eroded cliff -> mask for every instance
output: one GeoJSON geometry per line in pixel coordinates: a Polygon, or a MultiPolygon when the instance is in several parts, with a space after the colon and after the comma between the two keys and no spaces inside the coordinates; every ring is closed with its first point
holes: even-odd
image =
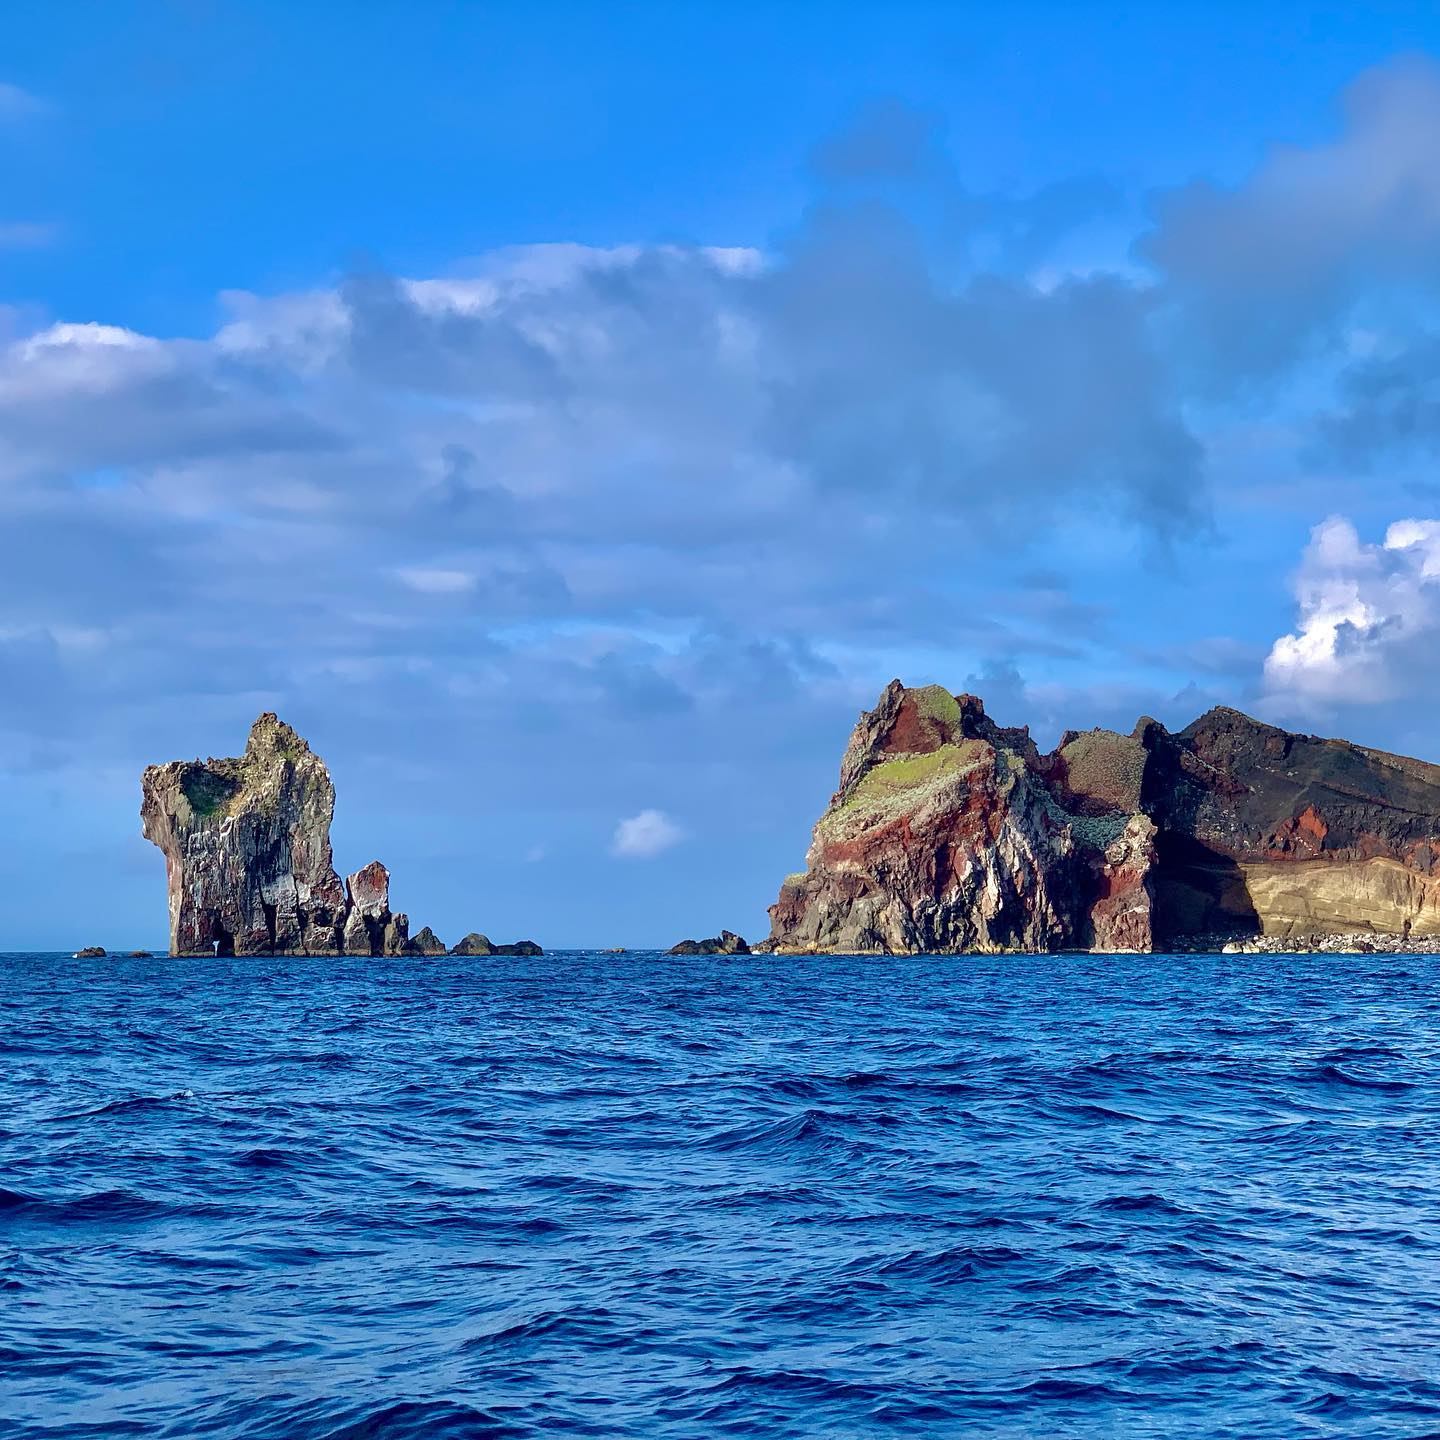
{"type": "Polygon", "coordinates": [[[786,879],[772,913],[770,947],[783,952],[1140,951],[1255,935],[1440,934],[1440,767],[1339,741],[1291,734],[1229,709],[1215,709],[1176,735],[1146,718],[1128,736],[1109,731],[1069,732],[1051,754],[1041,754],[1026,730],[996,727],[977,698],[932,687],[908,689],[895,680],[857,724],[842,760],[839,788],[816,826],[805,872],[786,879]]]}
{"type": "Polygon", "coordinates": [[[242,757],[174,762],[147,767],[142,778],[142,832],[163,851],[166,861],[172,954],[436,955],[446,949],[427,927],[411,939],[407,915],[390,910],[389,873],[377,860],[341,880],[334,867],[330,836],[336,792],[325,764],[290,726],[268,712],[255,720],[242,757]]]}

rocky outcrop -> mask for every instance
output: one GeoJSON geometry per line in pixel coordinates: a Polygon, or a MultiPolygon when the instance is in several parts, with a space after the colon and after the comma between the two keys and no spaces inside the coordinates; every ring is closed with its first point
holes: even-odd
{"type": "Polygon", "coordinates": [[[89,946],[74,952],[74,958],[81,959],[107,958],[107,952],[105,948],[96,946],[89,946]]]}
{"type": "Polygon", "coordinates": [[[454,956],[538,956],[544,953],[541,947],[535,942],[527,940],[497,945],[491,942],[487,936],[476,932],[471,932],[448,952],[454,956]]]}
{"type": "Polygon", "coordinates": [[[721,955],[750,954],[750,947],[741,936],[727,930],[722,930],[719,936],[701,940],[689,939],[679,942],[665,953],[672,956],[721,955]]]}
{"type": "Polygon", "coordinates": [[[447,947],[427,925],[414,937],[409,941],[408,953],[429,956],[442,956],[448,954],[447,947]]]}
{"type": "Polygon", "coordinates": [[[472,957],[494,955],[494,946],[486,936],[477,932],[471,932],[453,947],[450,952],[453,956],[472,957]]]}
{"type": "Polygon", "coordinates": [[[976,698],[935,687],[910,690],[895,681],[858,723],[842,760],[839,788],[815,829],[806,871],[786,879],[772,913],[770,948],[781,952],[1140,951],[1262,935],[1296,937],[1342,934],[1440,935],[1440,767],[1343,742],[1291,734],[1229,709],[1215,709],[1176,735],[1145,717],[1128,736],[1109,731],[1067,732],[1054,752],[1041,755],[1026,730],[997,727],[976,698]]]}
{"type": "Polygon", "coordinates": [[[445,947],[427,927],[411,940],[407,915],[390,911],[389,872],[376,860],[342,881],[334,868],[330,837],[336,792],[325,764],[290,726],[268,712],[254,722],[242,757],[174,762],[148,767],[142,778],[143,834],[160,848],[166,858],[171,954],[274,954],[389,956],[445,953],[445,947]]]}

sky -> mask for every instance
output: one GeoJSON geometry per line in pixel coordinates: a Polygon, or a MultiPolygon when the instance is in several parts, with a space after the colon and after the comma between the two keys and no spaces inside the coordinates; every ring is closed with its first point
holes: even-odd
{"type": "Polygon", "coordinates": [[[1440,761],[1440,130],[1440,12],[1432,5],[797,4],[31,3],[11,0],[0,23],[0,634],[0,949],[164,944],[164,861],[139,835],[139,772],[151,761],[238,753],[256,713],[276,709],[325,757],[337,785],[336,866],[386,861],[395,905],[451,942],[470,929],[557,946],[664,945],[731,927],[754,939],[831,792],[849,728],[892,677],[980,693],[992,714],[1052,745],[1064,728],[1188,722],[1212,704],[1440,761]]]}

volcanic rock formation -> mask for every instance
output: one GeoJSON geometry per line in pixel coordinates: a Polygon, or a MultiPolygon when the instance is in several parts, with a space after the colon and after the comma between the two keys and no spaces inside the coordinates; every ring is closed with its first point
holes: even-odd
{"type": "Polygon", "coordinates": [[[526,940],[496,945],[481,933],[470,932],[448,952],[453,956],[541,956],[544,952],[536,942],[526,940]]]}
{"type": "Polygon", "coordinates": [[[744,938],[733,932],[722,930],[719,936],[700,940],[686,939],[671,947],[665,954],[672,956],[731,955],[750,954],[750,948],[744,938]]]}
{"type": "Polygon", "coordinates": [[[1129,736],[1103,730],[1066,733],[1056,751],[1042,756],[1027,730],[995,726],[977,698],[934,686],[911,690],[894,681],[856,726],[842,761],[839,789],[815,829],[805,872],[787,878],[773,907],[769,949],[785,952],[1136,951],[1206,946],[1260,934],[1297,939],[1339,934],[1440,935],[1440,767],[1341,741],[1291,734],[1224,707],[1212,710],[1177,735],[1144,717],[1129,736]]]}
{"type": "Polygon", "coordinates": [[[166,856],[170,919],[170,945],[172,954],[444,955],[445,947],[427,927],[411,940],[408,916],[390,911],[388,870],[377,860],[341,881],[333,865],[330,835],[336,793],[326,766],[295,731],[269,712],[254,721],[243,757],[148,766],[142,779],[142,831],[166,856]]]}

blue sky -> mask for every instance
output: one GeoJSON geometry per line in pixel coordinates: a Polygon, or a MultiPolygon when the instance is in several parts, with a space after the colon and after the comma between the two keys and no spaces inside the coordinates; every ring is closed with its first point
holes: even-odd
{"type": "Polygon", "coordinates": [[[448,939],[473,928],[555,944],[655,944],[728,926],[754,936],[830,790],[848,727],[891,676],[979,690],[1002,721],[1032,723],[1040,737],[1151,713],[1178,727],[1213,702],[1439,759],[1431,716],[1440,615],[1440,19],[1433,6],[767,5],[9,5],[0,57],[0,687],[0,869],[12,894],[0,946],[159,942],[164,928],[162,861],[138,836],[138,769],[148,761],[237,750],[254,713],[272,707],[305,732],[337,777],[336,863],[388,862],[396,901],[448,939]]]}

